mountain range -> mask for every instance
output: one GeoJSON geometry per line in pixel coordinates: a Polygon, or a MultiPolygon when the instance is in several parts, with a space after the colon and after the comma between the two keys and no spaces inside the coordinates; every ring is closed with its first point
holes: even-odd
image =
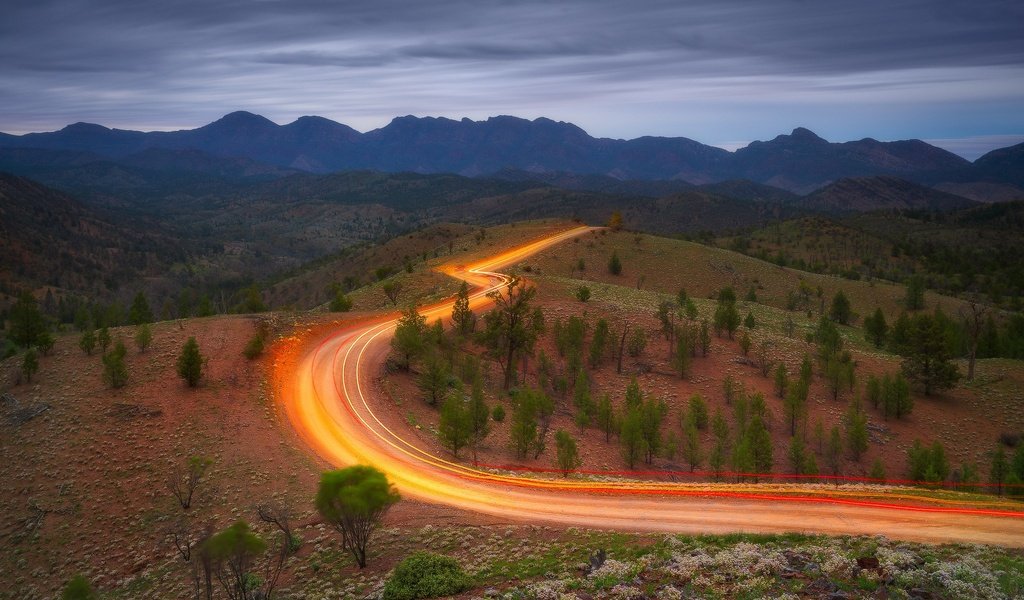
{"type": "Polygon", "coordinates": [[[105,161],[160,170],[192,160],[189,171],[219,169],[254,178],[274,178],[295,171],[318,173],[357,170],[392,172],[443,173],[516,179],[527,174],[540,181],[559,177],[570,183],[574,176],[605,177],[609,190],[615,190],[615,181],[668,181],[652,188],[667,192],[680,191],[679,182],[697,185],[743,180],[805,194],[842,178],[892,176],[971,197],[976,188],[981,201],[1024,196],[1024,144],[993,151],[973,162],[919,140],[883,142],[869,138],[834,144],[803,128],[731,152],[682,137],[643,137],[630,140],[595,138],[573,124],[542,118],[531,120],[501,115],[482,121],[407,116],[395,118],[387,126],[364,133],[322,117],[303,117],[283,126],[249,112],[234,112],[198,129],[164,132],[145,132],[111,129],[96,124],[76,123],[58,131],[20,135],[0,134],[0,169],[14,160],[23,166],[29,157],[37,169],[44,163],[82,166],[105,161]],[[215,167],[198,152],[218,159],[215,167]]]}

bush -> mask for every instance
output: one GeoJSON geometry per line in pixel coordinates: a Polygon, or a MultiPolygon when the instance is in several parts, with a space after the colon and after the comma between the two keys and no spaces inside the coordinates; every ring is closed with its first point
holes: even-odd
{"type": "Polygon", "coordinates": [[[589,287],[585,286],[579,286],[575,291],[575,298],[581,302],[586,302],[590,299],[591,295],[591,291],[589,287]]]}
{"type": "Polygon", "coordinates": [[[423,552],[416,552],[399,563],[385,584],[382,596],[384,600],[409,600],[449,596],[462,592],[470,586],[470,581],[456,560],[449,557],[423,552]]]}
{"type": "Polygon", "coordinates": [[[500,405],[496,405],[492,412],[492,419],[496,422],[503,422],[505,415],[505,409],[500,405]]]}
{"type": "Polygon", "coordinates": [[[246,345],[243,351],[243,355],[249,360],[253,360],[259,357],[264,352],[264,338],[262,334],[256,333],[249,341],[246,345]]]}

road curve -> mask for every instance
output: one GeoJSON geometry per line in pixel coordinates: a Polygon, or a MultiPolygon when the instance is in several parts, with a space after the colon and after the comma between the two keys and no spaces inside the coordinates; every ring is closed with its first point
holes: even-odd
{"type": "MultiPolygon", "coordinates": [[[[835,534],[880,534],[895,538],[932,542],[974,542],[1024,547],[1024,518],[990,510],[966,510],[942,506],[906,505],[847,497],[838,492],[827,497],[808,495],[776,495],[766,488],[623,481],[609,482],[531,478],[483,471],[436,456],[403,439],[378,413],[385,404],[372,401],[373,381],[387,355],[396,315],[388,315],[339,327],[304,351],[286,373],[275,372],[276,396],[289,421],[310,449],[332,465],[371,464],[385,472],[404,496],[515,520],[599,528],[690,533],[759,532],[797,532],[835,534]]],[[[593,230],[579,226],[526,244],[469,265],[444,267],[441,271],[469,282],[475,288],[470,305],[476,310],[490,303],[485,294],[508,280],[497,271],[544,249],[593,230]]],[[[450,316],[451,301],[419,309],[429,321],[450,316]]]]}

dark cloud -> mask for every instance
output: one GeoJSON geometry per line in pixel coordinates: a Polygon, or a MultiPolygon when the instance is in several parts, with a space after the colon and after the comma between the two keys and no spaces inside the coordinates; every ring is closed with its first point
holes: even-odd
{"type": "Polygon", "coordinates": [[[930,0],[794,1],[655,0],[638,3],[585,0],[567,2],[258,0],[149,2],[136,0],[14,0],[0,22],[0,131],[51,129],[72,121],[87,120],[125,127],[157,128],[195,126],[234,109],[254,110],[282,122],[307,113],[321,114],[364,129],[385,123],[393,115],[408,113],[480,117],[504,113],[572,120],[597,134],[624,136],[656,133],[691,136],[706,141],[767,137],[802,123],[839,137],[960,137],[1024,132],[1024,2],[993,0],[958,2],[930,0]]]}

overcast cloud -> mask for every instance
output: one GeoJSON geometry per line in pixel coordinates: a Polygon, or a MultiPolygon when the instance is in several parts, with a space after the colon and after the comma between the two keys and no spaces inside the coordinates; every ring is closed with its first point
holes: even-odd
{"type": "Polygon", "coordinates": [[[974,154],[986,145],[1024,137],[1024,2],[1012,1],[730,1],[552,2],[262,0],[253,1],[13,0],[0,18],[0,130],[15,133],[56,129],[76,120],[142,130],[197,127],[236,109],[250,110],[283,124],[305,114],[322,115],[364,131],[385,125],[392,117],[405,114],[481,118],[501,114],[572,121],[597,136],[674,135],[725,146],[732,140],[765,139],[803,125],[831,140],[924,138],[974,154]]]}

